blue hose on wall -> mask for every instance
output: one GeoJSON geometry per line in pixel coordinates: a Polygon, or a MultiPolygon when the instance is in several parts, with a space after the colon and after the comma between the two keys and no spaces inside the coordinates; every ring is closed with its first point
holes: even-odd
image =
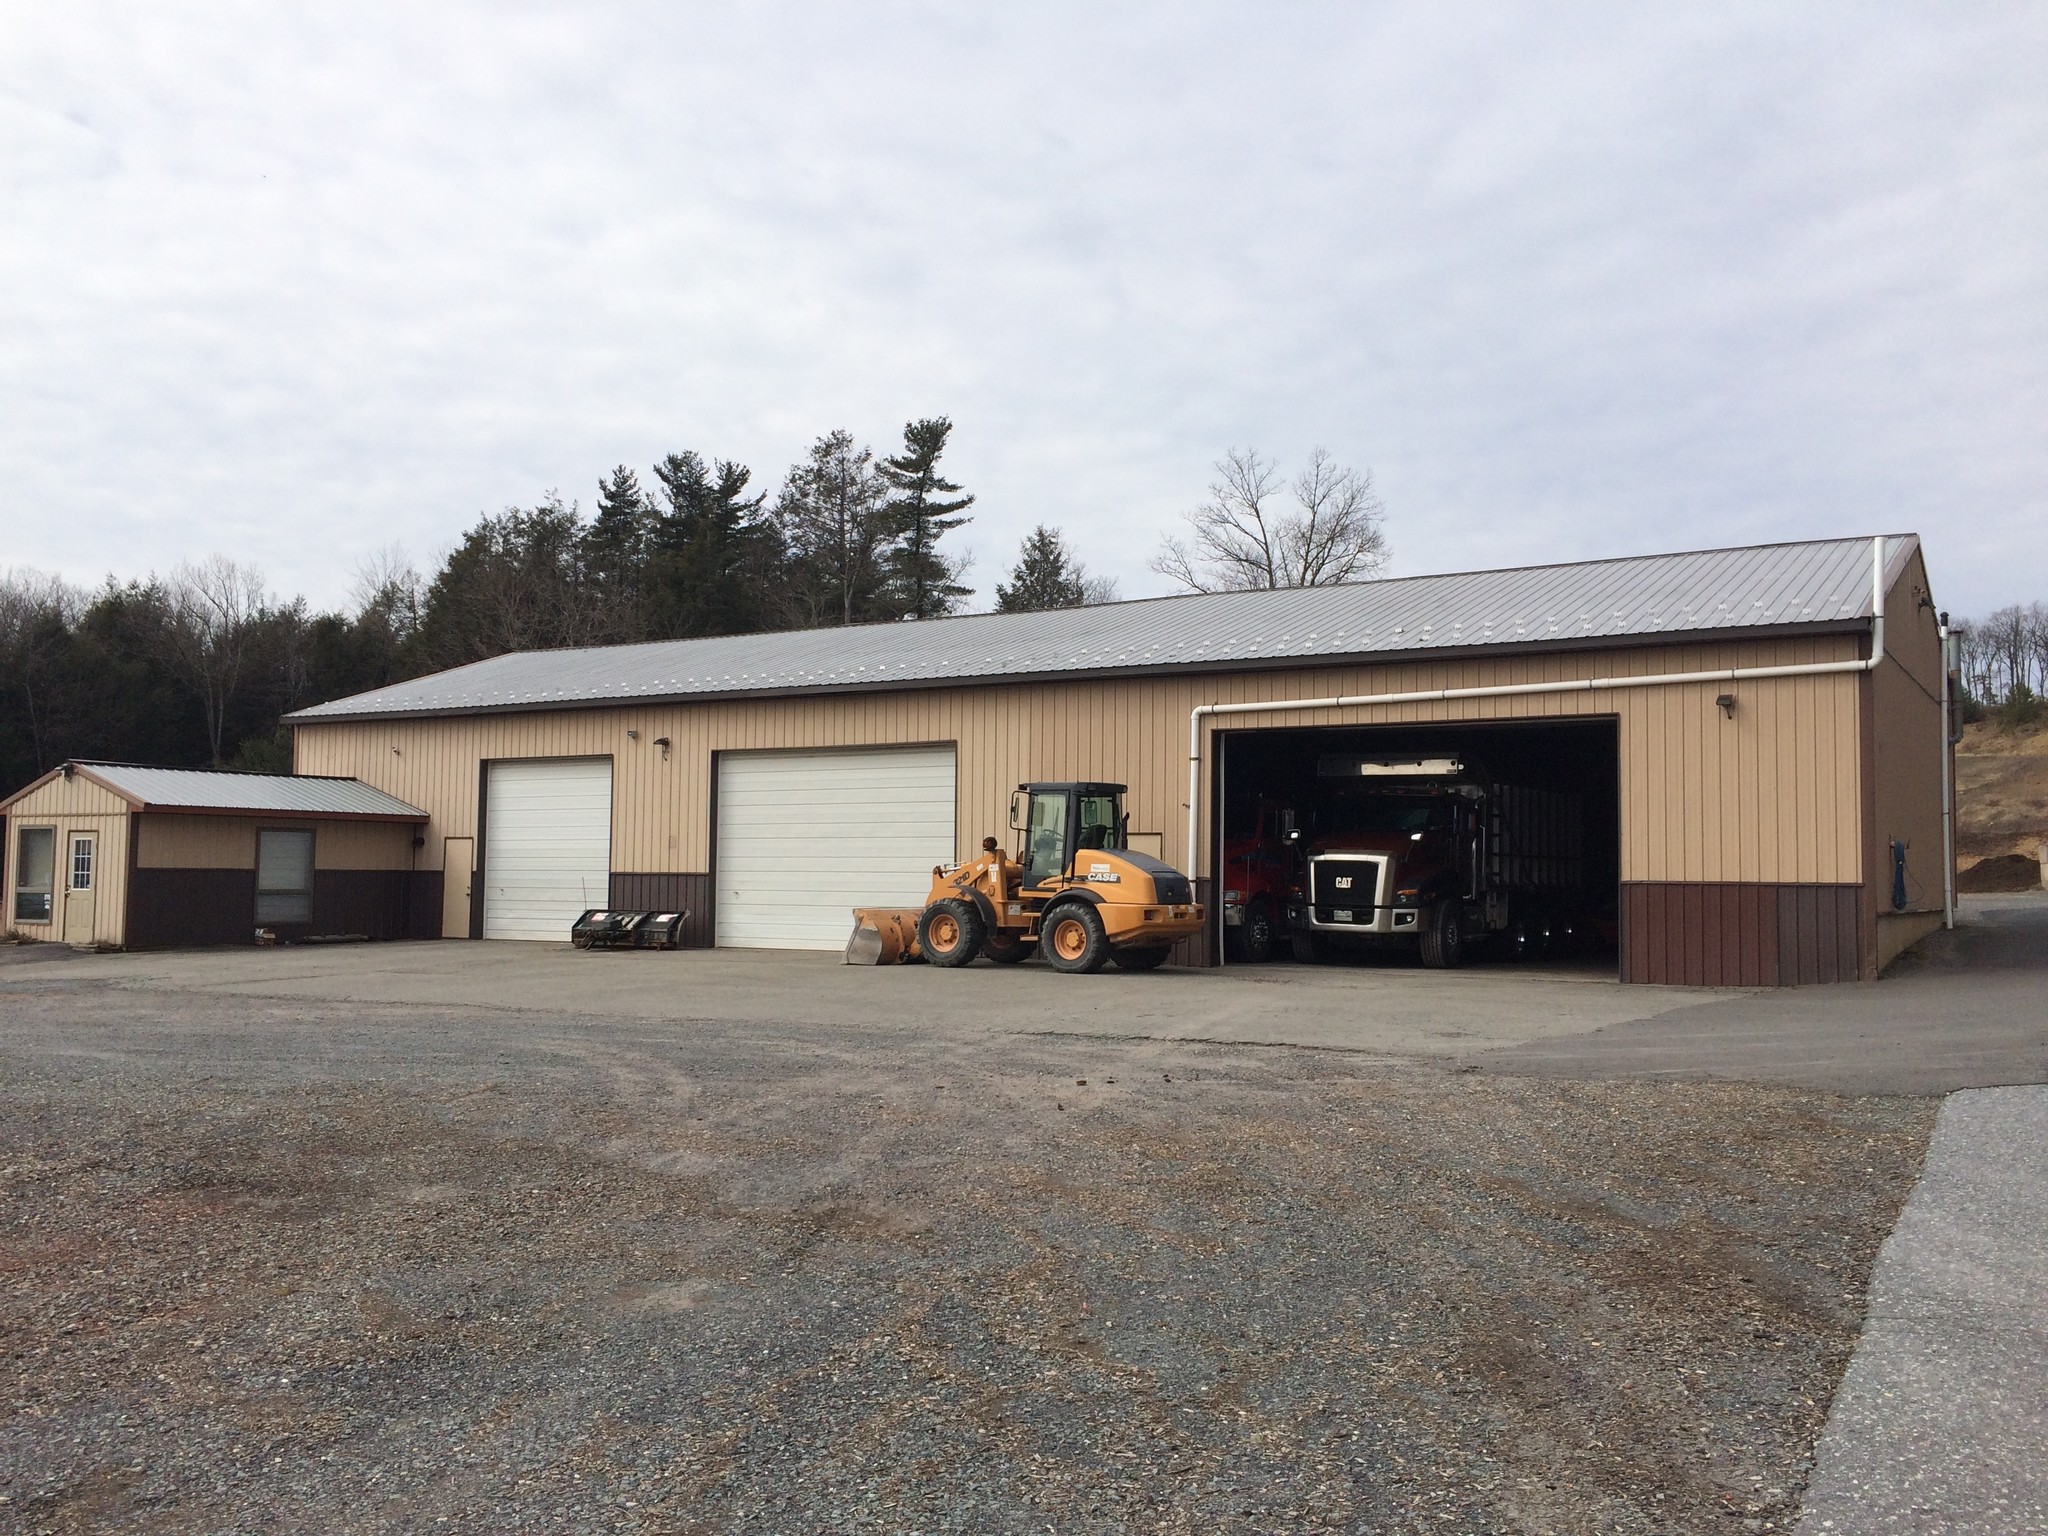
{"type": "Polygon", "coordinates": [[[1894,910],[1904,910],[1908,902],[1906,883],[1906,863],[1907,845],[1903,840],[1893,839],[1891,843],[1892,863],[1893,868],[1892,877],[1891,903],[1894,910]]]}

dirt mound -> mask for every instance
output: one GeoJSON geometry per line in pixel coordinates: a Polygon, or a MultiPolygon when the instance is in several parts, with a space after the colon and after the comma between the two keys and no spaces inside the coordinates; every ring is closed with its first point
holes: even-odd
{"type": "Polygon", "coordinates": [[[1956,756],[1957,848],[1961,855],[2031,854],[2048,832],[2048,726],[2005,728],[1989,720],[1968,725],[1956,756]]]}
{"type": "Polygon", "coordinates": [[[2036,858],[2021,854],[2008,854],[1982,859],[1960,872],[1955,886],[1960,892],[1979,893],[2028,891],[2042,888],[2041,865],[2036,858]]]}

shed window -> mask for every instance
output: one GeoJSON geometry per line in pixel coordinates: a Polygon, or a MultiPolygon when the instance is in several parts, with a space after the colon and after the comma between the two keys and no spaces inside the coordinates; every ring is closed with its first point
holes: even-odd
{"type": "Polygon", "coordinates": [[[314,834],[309,830],[260,830],[258,836],[256,919],[258,923],[301,924],[311,922],[311,905],[314,834]]]}
{"type": "Polygon", "coordinates": [[[16,922],[47,923],[52,922],[55,864],[56,832],[54,828],[21,828],[18,835],[13,916],[16,922]]]}

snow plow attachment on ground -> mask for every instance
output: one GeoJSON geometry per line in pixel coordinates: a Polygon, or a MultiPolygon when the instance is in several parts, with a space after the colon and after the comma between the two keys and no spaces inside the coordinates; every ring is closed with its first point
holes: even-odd
{"type": "Polygon", "coordinates": [[[845,950],[845,963],[851,965],[884,965],[909,962],[923,958],[917,942],[917,928],[920,912],[914,909],[856,908],[854,912],[855,925],[845,950]]]}

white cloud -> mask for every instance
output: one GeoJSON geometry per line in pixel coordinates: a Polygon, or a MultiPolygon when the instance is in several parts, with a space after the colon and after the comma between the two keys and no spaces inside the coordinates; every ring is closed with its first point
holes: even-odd
{"type": "Polygon", "coordinates": [[[1226,446],[1254,443],[1294,460],[1315,443],[1378,470],[1402,572],[1907,527],[1927,535],[1938,595],[1959,610],[2047,594],[2048,246],[2048,13],[2027,9],[1796,12],[1314,7],[982,9],[360,6],[340,10],[111,6],[17,12],[0,44],[0,562],[130,575],[219,548],[262,563],[278,586],[340,601],[351,561],[396,539],[425,557],[483,512],[557,488],[588,501],[602,472],[685,446],[744,460],[769,484],[815,434],[842,424],[884,445],[910,415],[953,415],[955,473],[982,497],[968,536],[990,588],[1032,522],[1053,521],[1130,595],[1157,588],[1144,559],[1226,446]]]}

